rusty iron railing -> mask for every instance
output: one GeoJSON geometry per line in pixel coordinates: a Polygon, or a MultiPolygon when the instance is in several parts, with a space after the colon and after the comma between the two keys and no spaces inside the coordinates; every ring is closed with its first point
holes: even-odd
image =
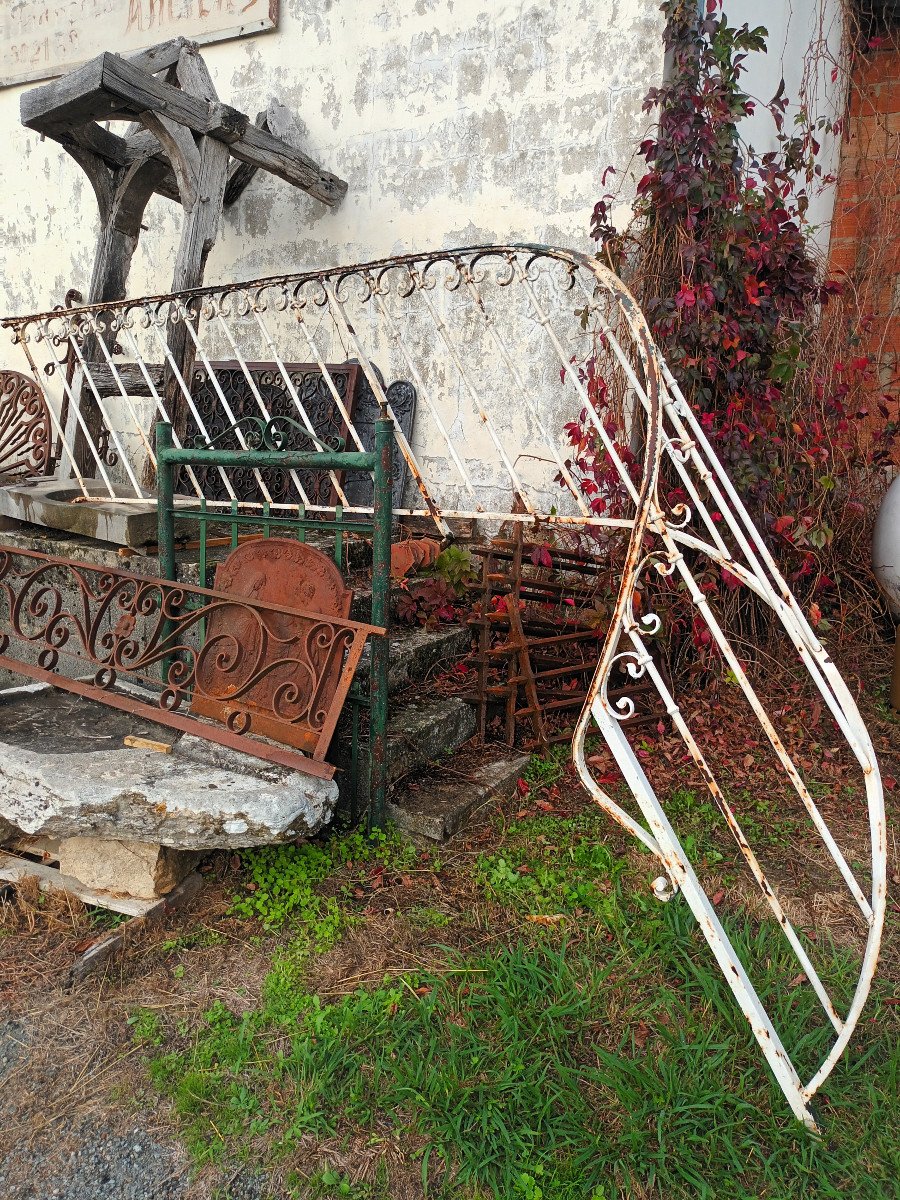
{"type": "Polygon", "coordinates": [[[368,636],[384,633],[381,628],[196,587],[0,545],[0,667],[277,764],[329,780],[336,770],[324,757],[368,636]],[[226,715],[221,726],[190,714],[213,706],[226,715]],[[257,739],[258,731],[287,745],[257,739]],[[289,748],[306,745],[308,755],[289,748]]]}
{"type": "Polygon", "coordinates": [[[50,414],[41,389],[31,378],[13,370],[0,370],[0,481],[5,482],[49,474],[52,466],[52,435],[50,414]]]}
{"type": "MultiPolygon", "coordinates": [[[[75,438],[88,435],[81,405],[95,405],[106,425],[113,464],[103,446],[90,442],[96,473],[109,497],[125,504],[142,499],[156,466],[151,423],[173,419],[178,438],[191,419],[208,439],[189,386],[167,348],[169,328],[180,324],[227,418],[230,401],[212,363],[237,363],[263,419],[271,415],[248,364],[266,360],[279,375],[300,423],[312,433],[312,422],[284,364],[294,360],[315,363],[346,427],[348,447],[361,452],[363,444],[327,364],[357,362],[383,411],[394,417],[383,379],[407,379],[418,394],[417,422],[408,438],[395,420],[395,439],[413,480],[395,514],[427,516],[446,535],[461,521],[538,525],[544,537],[565,530],[628,539],[628,553],[613,616],[574,738],[573,756],[580,777],[599,806],[654,853],[667,873],[654,887],[661,899],[678,889],[689,904],[796,1117],[815,1129],[809,1103],[847,1047],[869,992],[878,954],[886,903],[886,838],[883,796],[873,747],[851,694],[790,590],[658,350],[636,303],[616,275],[583,254],[548,247],[506,245],[406,255],[365,264],[5,320],[44,390],[63,459],[89,500],[87,484],[76,469],[75,438]],[[815,948],[793,924],[740,823],[729,789],[716,777],[704,737],[658,669],[647,645],[662,625],[659,616],[635,609],[635,596],[647,571],[669,576],[682,589],[717,647],[748,713],[778,764],[866,936],[853,998],[839,1010],[813,961],[815,948]],[[667,812],[667,799],[653,791],[623,718],[633,710],[628,697],[609,693],[623,666],[633,680],[651,684],[710,794],[833,1029],[833,1046],[807,1082],[802,1081],[745,967],[730,941],[667,812]],[[861,872],[849,864],[814,798],[804,771],[791,752],[697,576],[712,563],[770,612],[858,765],[867,801],[869,860],[861,872]],[[582,412],[625,499],[624,515],[611,517],[599,497],[584,496],[564,429],[582,412]],[[627,811],[594,778],[585,744],[598,731],[605,737],[637,803],[638,817],[627,811]],[[619,413],[641,470],[634,473],[617,448],[621,441],[589,398],[589,371],[603,373],[609,407],[619,413]],[[670,507],[660,481],[663,470],[685,499],[670,507]],[[85,361],[84,346],[98,346],[99,361],[85,361]]],[[[207,503],[257,513],[267,501],[230,498],[207,503]]],[[[336,504],[322,501],[305,509],[333,515],[336,504]]],[[[346,504],[346,513],[372,511],[364,505],[346,504]]]]}

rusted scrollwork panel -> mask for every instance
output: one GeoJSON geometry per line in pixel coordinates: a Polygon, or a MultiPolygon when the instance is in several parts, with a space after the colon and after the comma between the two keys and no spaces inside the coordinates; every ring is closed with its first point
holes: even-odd
{"type": "Polygon", "coordinates": [[[227,720],[234,690],[239,688],[243,708],[252,714],[255,730],[320,756],[318,746],[326,747],[331,734],[323,736],[331,714],[338,715],[333,703],[346,655],[354,669],[358,660],[352,627],[333,625],[332,618],[347,618],[353,598],[334,562],[320,550],[291,539],[272,537],[239,545],[216,570],[215,589],[222,594],[288,607],[296,603],[322,616],[318,622],[273,611],[269,632],[277,634],[277,640],[264,645],[259,624],[224,608],[212,614],[207,625],[203,656],[197,667],[193,711],[216,719],[227,720]],[[236,676],[230,647],[237,642],[254,662],[254,679],[246,688],[240,672],[236,676]],[[281,644],[297,643],[297,655],[286,660],[280,653],[281,644]]]}
{"type": "Polygon", "coordinates": [[[14,370],[2,370],[0,374],[0,482],[25,478],[50,474],[52,433],[49,414],[43,392],[31,378],[14,370]]]}
{"type": "Polygon", "coordinates": [[[322,761],[368,635],[378,631],[373,626],[242,597],[0,546],[0,666],[45,681],[271,761],[330,779],[334,769],[322,761]],[[222,730],[185,714],[191,702],[221,711],[225,722],[222,730]],[[255,740],[260,733],[283,743],[308,747],[311,758],[255,740]],[[140,692],[128,691],[127,684],[138,685],[140,692]]]}

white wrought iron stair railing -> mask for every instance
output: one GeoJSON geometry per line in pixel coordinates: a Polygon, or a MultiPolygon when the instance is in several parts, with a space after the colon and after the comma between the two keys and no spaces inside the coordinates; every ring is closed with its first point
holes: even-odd
{"type": "MultiPolygon", "coordinates": [[[[404,255],[360,265],[8,319],[4,321],[44,389],[61,467],[90,502],[97,498],[76,466],[75,438],[85,436],[102,488],[115,503],[145,502],[156,463],[150,433],[156,419],[175,423],[177,441],[191,422],[204,441],[212,440],[191,388],[168,349],[170,328],[181,323],[229,424],[246,411],[267,420],[272,416],[249,363],[267,360],[295,418],[311,433],[317,426],[286,364],[300,360],[317,365],[328,398],[340,412],[349,449],[364,447],[356,417],[328,364],[356,362],[381,409],[391,414],[389,379],[407,379],[419,395],[416,426],[408,436],[395,419],[397,442],[411,479],[396,515],[429,517],[444,535],[458,522],[534,524],[547,537],[627,540],[621,588],[571,749],[578,774],[599,807],[653,852],[667,873],[654,887],[660,896],[683,893],[794,1114],[812,1130],[817,1126],[809,1104],[838,1061],[857,1026],[875,971],[886,905],[886,832],[882,790],[873,747],[850,691],[802,611],[652,339],[639,307],[618,278],[588,256],[552,247],[506,245],[404,255]],[[831,860],[864,934],[857,984],[848,1003],[837,1004],[814,961],[812,943],[794,924],[744,830],[733,797],[717,778],[702,736],[649,652],[661,618],[635,609],[635,596],[648,571],[677,580],[708,632],[824,853],[831,860]],[[607,696],[611,678],[624,667],[631,679],[650,681],[834,1032],[832,1046],[805,1084],[719,917],[622,723],[633,705],[607,696]],[[713,564],[750,592],[779,626],[858,766],[866,798],[867,871],[851,865],[810,790],[810,786],[696,576],[704,564],[713,564]],[[580,418],[591,428],[626,506],[614,515],[585,494],[564,427],[580,418]],[[625,810],[593,776],[585,743],[601,732],[634,796],[637,814],[625,810]],[[225,356],[244,379],[239,399],[222,384],[216,365],[225,356]],[[83,410],[92,404],[99,410],[109,435],[103,445],[91,438],[83,410]],[[668,508],[661,473],[677,481],[686,499],[668,508]],[[607,410],[591,399],[591,371],[603,372],[607,410]],[[99,346],[102,361],[86,361],[83,346],[99,346]]],[[[226,497],[206,503],[250,511],[293,506],[273,499],[261,475],[241,497],[225,477],[226,497]]],[[[336,476],[332,500],[314,503],[298,488],[306,512],[371,511],[351,502],[336,476]]],[[[202,484],[189,472],[190,489],[202,498],[202,484]]]]}

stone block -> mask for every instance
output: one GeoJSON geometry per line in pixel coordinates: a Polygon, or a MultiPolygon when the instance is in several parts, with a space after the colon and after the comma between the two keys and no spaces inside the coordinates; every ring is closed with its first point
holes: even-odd
{"type": "Polygon", "coordinates": [[[154,899],[170,892],[189,874],[201,856],[196,852],[177,850],[157,843],[124,841],[80,836],[61,840],[58,849],[59,868],[65,874],[74,877],[86,886],[97,891],[123,894],[143,899],[154,899]]]}
{"type": "Polygon", "coordinates": [[[234,750],[217,755],[200,738],[184,735],[85,698],[48,688],[41,691],[19,690],[0,700],[0,827],[26,835],[64,839],[85,837],[161,845],[186,850],[245,847],[311,836],[330,821],[337,798],[337,783],[275,766],[234,750]],[[172,754],[122,746],[125,733],[174,742],[172,754]]]}

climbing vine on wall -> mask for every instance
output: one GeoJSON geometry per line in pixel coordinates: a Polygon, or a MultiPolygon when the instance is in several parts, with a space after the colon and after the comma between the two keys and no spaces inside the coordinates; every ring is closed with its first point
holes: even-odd
{"type": "MultiPolygon", "coordinates": [[[[816,160],[824,120],[812,124],[803,112],[791,123],[783,84],[767,106],[778,130],[778,150],[758,156],[740,140],[739,124],[757,104],[741,87],[747,56],[766,51],[766,29],[731,26],[716,0],[707,0],[705,15],[683,0],[667,0],[665,40],[671,66],[665,84],[648,92],[644,107],[656,120],[638,152],[645,165],[628,229],[617,229],[610,218],[614,196],[607,192],[593,210],[592,233],[606,262],[626,278],[642,305],[657,341],[758,524],[776,550],[814,622],[828,630],[829,618],[843,621],[872,603],[866,521],[883,478],[875,468],[890,459],[898,431],[884,397],[879,399],[881,421],[873,427],[869,402],[877,365],[862,348],[860,324],[867,319],[843,303],[840,283],[823,278],[815,263],[806,217],[809,188],[829,183],[816,160]]],[[[585,420],[567,427],[583,486],[598,511],[614,511],[625,499],[614,489],[603,453],[585,420]]],[[[583,368],[593,404],[617,429],[625,458],[630,454],[599,357],[583,368]]],[[[727,601],[736,581],[712,571],[704,586],[727,601]]],[[[685,499],[673,485],[666,498],[673,505],[685,499]]]]}

